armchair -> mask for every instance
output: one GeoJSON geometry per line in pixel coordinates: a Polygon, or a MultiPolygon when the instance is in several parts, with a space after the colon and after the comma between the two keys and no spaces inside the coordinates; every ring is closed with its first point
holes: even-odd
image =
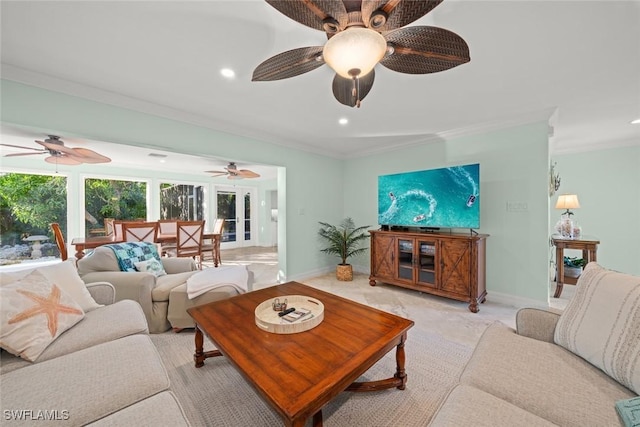
{"type": "Polygon", "coordinates": [[[78,273],[85,283],[104,281],[111,283],[115,289],[115,301],[128,299],[136,301],[140,304],[147,320],[150,333],[164,332],[171,327],[167,319],[169,297],[171,290],[185,283],[188,278],[198,270],[192,258],[162,258],[163,267],[167,274],[157,277],[151,272],[125,272],[120,270],[115,254],[109,247],[98,247],[90,254],[78,261],[78,273]]]}

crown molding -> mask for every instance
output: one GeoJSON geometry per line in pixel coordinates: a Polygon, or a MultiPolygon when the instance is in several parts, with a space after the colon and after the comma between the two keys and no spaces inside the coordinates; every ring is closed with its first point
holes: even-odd
{"type": "Polygon", "coordinates": [[[342,158],[339,154],[325,150],[317,149],[295,141],[283,140],[267,134],[238,129],[223,122],[217,121],[210,118],[176,109],[171,107],[150,102],[144,100],[62,79],[8,64],[2,63],[0,67],[0,73],[3,79],[100,103],[181,122],[206,128],[215,131],[252,139],[292,149],[334,158],[342,158]]]}

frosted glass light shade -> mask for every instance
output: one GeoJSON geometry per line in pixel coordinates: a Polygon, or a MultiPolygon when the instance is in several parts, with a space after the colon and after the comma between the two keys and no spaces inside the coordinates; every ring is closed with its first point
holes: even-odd
{"type": "Polygon", "coordinates": [[[555,208],[558,209],[575,209],[580,208],[579,200],[577,195],[560,195],[556,203],[555,208]]]}
{"type": "Polygon", "coordinates": [[[375,31],[364,28],[351,28],[340,32],[330,38],[325,45],[323,51],[323,56],[324,60],[336,73],[345,78],[360,77],[368,74],[383,57],[386,51],[387,46],[386,41],[382,35],[375,31]]]}

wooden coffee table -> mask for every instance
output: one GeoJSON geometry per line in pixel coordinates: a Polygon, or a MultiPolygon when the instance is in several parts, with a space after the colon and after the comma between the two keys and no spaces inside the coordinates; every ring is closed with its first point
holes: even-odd
{"type": "Polygon", "coordinates": [[[284,284],[247,293],[224,300],[193,307],[187,310],[195,322],[195,366],[202,367],[206,358],[224,355],[259,393],[282,417],[286,426],[303,426],[308,418],[313,417],[314,426],[322,426],[322,407],[343,391],[375,391],[394,387],[403,390],[407,381],[404,346],[408,332],[414,322],[296,282],[289,282],[284,284]],[[276,334],[264,331],[255,325],[255,308],[264,301],[288,295],[302,295],[316,298],[324,304],[324,319],[319,325],[310,330],[294,334],[276,334]],[[396,373],[391,378],[368,382],[353,382],[395,347],[396,349],[396,373]],[[203,332],[213,341],[218,350],[203,352],[203,332]]]}

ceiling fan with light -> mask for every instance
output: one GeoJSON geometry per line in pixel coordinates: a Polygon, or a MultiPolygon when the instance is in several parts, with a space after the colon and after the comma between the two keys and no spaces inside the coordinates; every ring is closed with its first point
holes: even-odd
{"type": "Polygon", "coordinates": [[[212,177],[215,177],[227,175],[227,179],[232,179],[257,178],[261,176],[259,174],[247,169],[238,169],[235,162],[230,162],[228,166],[224,167],[225,171],[208,171],[204,172],[213,174],[212,177]]]}
{"type": "Polygon", "coordinates": [[[293,49],[274,56],[264,61],[254,70],[252,81],[273,81],[292,77],[311,71],[326,63],[336,72],[332,86],[334,96],[343,105],[360,107],[361,100],[371,91],[374,80],[374,66],[379,63],[393,71],[410,74],[425,74],[447,70],[470,61],[468,46],[462,38],[453,32],[438,27],[426,26],[402,27],[424,16],[444,0],[315,0],[296,1],[286,0],[265,0],[273,7],[288,17],[304,25],[325,32],[328,39],[325,45],[293,49]]]}
{"type": "Polygon", "coordinates": [[[5,155],[5,157],[21,156],[41,154],[50,154],[45,159],[46,162],[54,164],[75,165],[86,163],[96,164],[97,163],[106,163],[111,162],[110,158],[102,155],[90,149],[77,147],[73,148],[65,146],[59,136],[53,135],[48,135],[48,138],[43,141],[35,140],[35,142],[43,146],[43,149],[7,144],[0,144],[4,146],[31,150],[36,152],[14,153],[5,155]]]}

